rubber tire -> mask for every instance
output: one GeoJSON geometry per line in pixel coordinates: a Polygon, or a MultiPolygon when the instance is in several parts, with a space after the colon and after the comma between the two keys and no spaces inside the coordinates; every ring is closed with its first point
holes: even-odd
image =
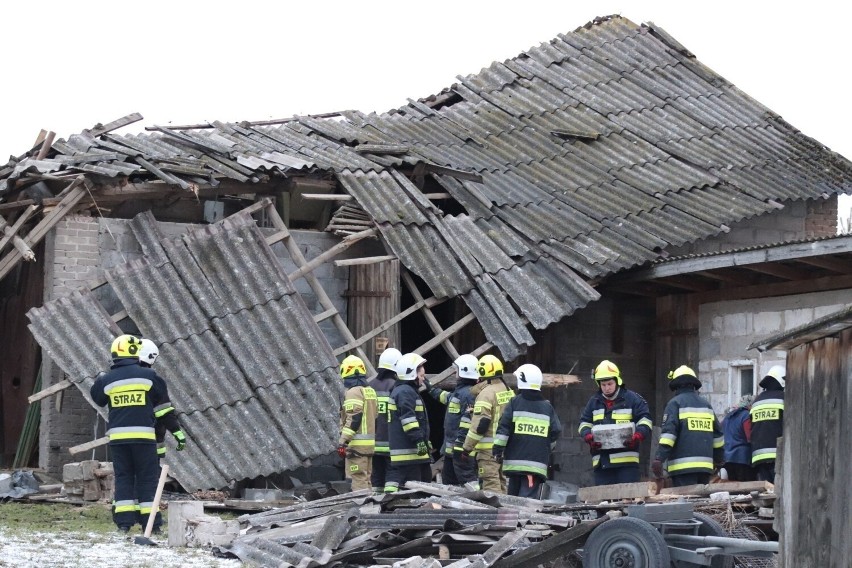
{"type": "Polygon", "coordinates": [[[633,568],[658,568],[671,566],[671,561],[667,546],[660,532],[650,524],[643,520],[631,517],[621,517],[603,523],[592,531],[585,544],[583,554],[583,568],[616,568],[620,566],[629,566],[633,568]],[[624,560],[622,564],[615,563],[620,559],[624,560]]]}
{"type": "MultiPolygon", "coordinates": [[[[694,513],[693,519],[702,523],[697,532],[697,536],[705,536],[728,537],[730,536],[718,522],[710,516],[700,513],[694,513]]],[[[711,568],[733,568],[734,564],[734,557],[717,555],[713,557],[711,564],[711,568]]],[[[702,566],[702,565],[677,560],[672,562],[675,568],[692,568],[702,566]]]]}

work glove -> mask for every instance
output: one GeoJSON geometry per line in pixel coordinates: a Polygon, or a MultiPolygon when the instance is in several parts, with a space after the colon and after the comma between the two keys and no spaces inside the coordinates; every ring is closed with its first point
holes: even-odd
{"type": "Polygon", "coordinates": [[[429,452],[429,447],[427,441],[423,440],[417,441],[417,456],[426,456],[429,452]]]}
{"type": "Polygon", "coordinates": [[[587,433],[584,437],[584,441],[588,444],[592,453],[601,449],[602,445],[601,443],[594,440],[594,435],[591,433],[587,433]]]}
{"type": "Polygon", "coordinates": [[[492,452],[493,457],[495,461],[499,464],[503,464],[503,449],[498,449],[495,447],[492,452]]]}
{"type": "Polygon", "coordinates": [[[186,438],[185,433],[181,430],[177,430],[179,431],[173,432],[173,436],[177,442],[176,451],[181,451],[185,449],[186,443],[186,438]]]}
{"type": "Polygon", "coordinates": [[[340,444],[338,446],[336,451],[340,458],[345,459],[346,457],[347,448],[346,445],[340,444]]]}
{"type": "Polygon", "coordinates": [[[651,469],[655,477],[659,479],[663,478],[663,472],[662,461],[656,458],[651,465],[651,469]]]}
{"type": "Polygon", "coordinates": [[[632,438],[626,441],[623,445],[628,449],[635,450],[639,448],[640,444],[644,437],[641,433],[637,432],[633,434],[632,438]]]}

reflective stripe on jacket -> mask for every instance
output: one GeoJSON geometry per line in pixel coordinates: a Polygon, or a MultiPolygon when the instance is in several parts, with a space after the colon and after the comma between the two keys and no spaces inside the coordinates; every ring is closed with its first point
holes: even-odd
{"type": "Polygon", "coordinates": [[[777,438],[782,436],[783,430],[784,396],[784,390],[765,390],[754,399],[750,412],[752,427],[751,445],[752,451],[752,464],[756,465],[765,462],[777,460],[777,438]]]}
{"type": "Polygon", "coordinates": [[[377,406],[376,392],[371,388],[367,386],[363,378],[357,379],[346,379],[343,384],[350,387],[345,391],[340,417],[340,436],[337,444],[345,445],[363,455],[373,455],[375,445],[375,421],[377,406]],[[354,382],[354,386],[346,385],[349,381],[354,382]]]}
{"type": "Polygon", "coordinates": [[[417,442],[422,441],[429,442],[429,424],[424,403],[416,390],[415,381],[405,381],[397,380],[391,392],[388,406],[389,426],[389,438],[390,458],[392,463],[403,465],[431,462],[431,458],[428,454],[423,456],[417,455],[417,442]]]}
{"type": "Polygon", "coordinates": [[[526,390],[522,390],[504,408],[495,434],[494,449],[504,447],[502,469],[505,475],[533,474],[546,480],[551,452],[562,430],[561,424],[552,405],[540,392],[526,390]]]}
{"type": "Polygon", "coordinates": [[[667,462],[667,468],[670,475],[677,475],[691,473],[713,473],[715,463],[721,463],[723,455],[724,438],[718,421],[709,402],[698,394],[693,387],[677,390],[674,397],[668,402],[664,411],[660,442],[657,450],[656,459],[667,462]]]}
{"type": "Polygon", "coordinates": [[[140,366],[138,358],[120,358],[114,360],[110,370],[98,376],[90,389],[90,395],[95,404],[109,407],[107,434],[111,443],[147,443],[156,444],[155,421],[155,408],[169,401],[165,382],[153,369],[140,366]]]}
{"type": "Polygon", "coordinates": [[[375,377],[369,380],[367,384],[376,391],[377,405],[374,434],[375,436],[375,454],[389,456],[388,428],[388,405],[390,396],[390,392],[396,381],[396,375],[394,371],[387,369],[380,369],[375,377]]]}
{"type": "Polygon", "coordinates": [[[475,399],[472,411],[469,416],[470,422],[470,428],[460,446],[469,453],[475,450],[492,450],[494,437],[503,409],[515,395],[514,391],[504,383],[501,376],[483,380],[471,389],[475,399]]]}
{"type": "MultiPolygon", "coordinates": [[[[587,403],[581,415],[578,431],[581,438],[592,432],[592,425],[624,424],[633,423],[635,432],[641,433],[645,439],[650,439],[652,424],[648,404],[642,396],[621,386],[611,405],[607,407],[607,400],[600,391],[591,397],[587,403]]],[[[609,469],[615,467],[638,466],[639,460],[639,451],[624,449],[599,450],[592,455],[593,468],[609,469]]]]}
{"type": "Polygon", "coordinates": [[[448,455],[452,454],[457,440],[465,438],[470,428],[470,414],[465,415],[465,411],[473,406],[475,398],[470,389],[477,383],[471,380],[460,379],[456,387],[452,392],[444,391],[438,387],[432,387],[429,392],[431,397],[447,407],[444,420],[444,440],[441,452],[448,455]]]}

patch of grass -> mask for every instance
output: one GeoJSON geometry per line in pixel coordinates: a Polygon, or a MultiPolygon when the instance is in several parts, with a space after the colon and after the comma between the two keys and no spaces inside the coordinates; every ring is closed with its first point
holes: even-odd
{"type": "Polygon", "coordinates": [[[86,533],[90,532],[103,533],[114,531],[115,527],[112,521],[110,505],[101,503],[95,503],[79,506],[60,503],[42,503],[9,502],[0,504],[0,524],[6,527],[10,532],[28,532],[33,531],[40,532],[55,531],[59,528],[65,531],[86,533]]]}

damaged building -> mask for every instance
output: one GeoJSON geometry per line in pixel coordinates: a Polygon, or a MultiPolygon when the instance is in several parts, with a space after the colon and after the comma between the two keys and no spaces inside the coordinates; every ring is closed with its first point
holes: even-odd
{"type": "MultiPolygon", "coordinates": [[[[690,51],[660,28],[611,15],[464,78],[436,94],[379,115],[348,111],[270,121],[147,127],[144,133],[119,133],[143,118],[135,113],[57,141],[46,132],[32,148],[0,169],[0,212],[4,221],[0,263],[3,327],[2,391],[4,464],[36,464],[54,473],[74,458],[68,450],[103,437],[104,421],[87,399],[90,382],[109,364],[107,346],[118,331],[138,332],[160,344],[158,370],[166,379],[191,442],[179,460],[168,459],[175,477],[186,490],[217,488],[285,472],[335,475],[336,419],[341,389],[336,362],[351,352],[371,363],[386,345],[424,354],[433,382],[448,378],[451,361],[461,353],[493,353],[508,362],[507,370],[531,361],[548,373],[581,377],[579,381],[545,389],[566,427],[554,457],[556,479],[586,486],[591,480],[591,462],[574,426],[594,386],[589,371],[604,357],[618,362],[627,385],[647,398],[657,423],[667,396],[665,372],[683,363],[696,367],[717,412],[757,383],[759,373],[786,357],[783,350],[748,353],[751,341],[848,305],[852,274],[852,236],[836,236],[837,195],[852,193],[852,163],[807,136],[698,61],[690,51]]],[[[102,459],[103,446],[83,454],[102,459]]]]}

